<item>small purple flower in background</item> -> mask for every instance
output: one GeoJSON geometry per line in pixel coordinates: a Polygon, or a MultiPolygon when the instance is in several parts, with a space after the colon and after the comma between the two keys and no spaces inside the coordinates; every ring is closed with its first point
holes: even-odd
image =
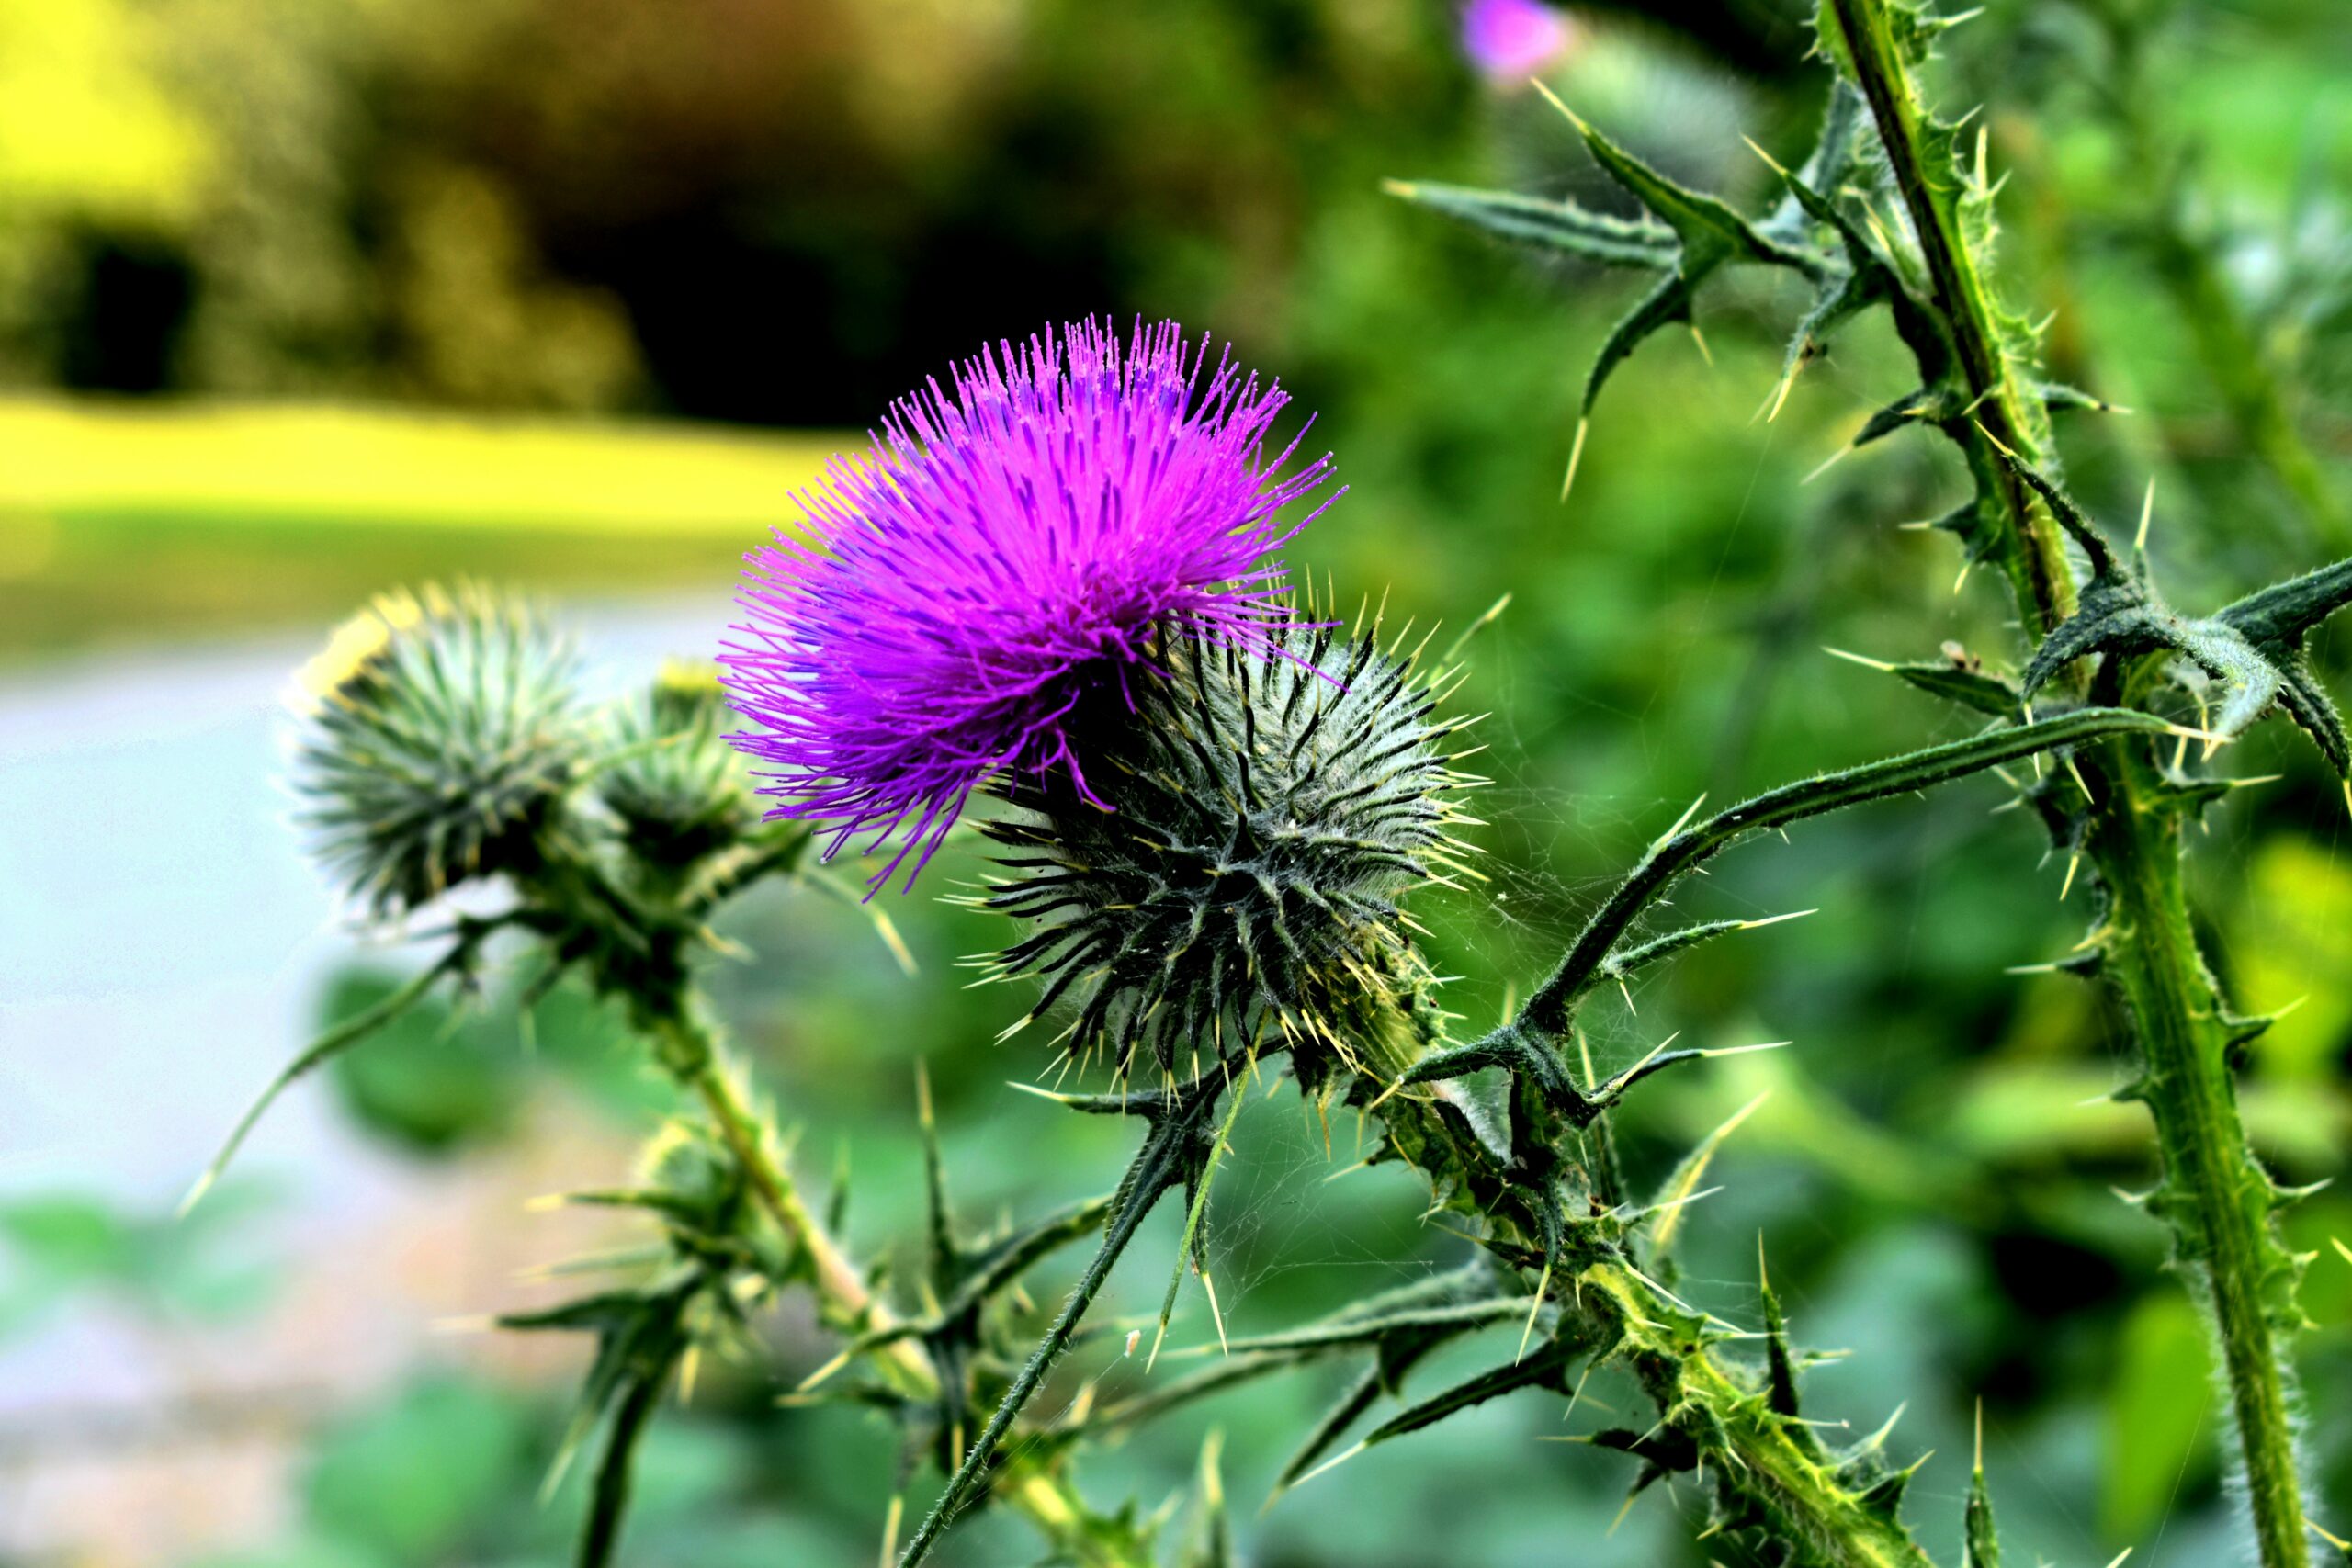
{"type": "Polygon", "coordinates": [[[1557,11],[1534,0],[1468,0],[1462,12],[1461,36],[1463,51],[1475,67],[1493,82],[1516,85],[1544,70],[1566,51],[1571,40],[1570,22],[1557,11]]]}
{"type": "Polygon", "coordinates": [[[1089,692],[1127,689],[1164,635],[1206,638],[1272,655],[1271,634],[1295,623],[1277,552],[1337,494],[1294,524],[1278,515],[1330,477],[1329,454],[1285,478],[1281,472],[1298,443],[1269,452],[1270,427],[1289,398],[1166,322],[1137,326],[1124,344],[1109,324],[1089,321],[984,352],[893,407],[867,455],[833,458],[821,483],[798,498],[809,514],[809,544],[783,536],[752,554],[753,579],[738,598],[748,619],[720,659],[735,708],[757,728],[729,738],[766,768],[772,815],[831,823],[828,857],[861,833],[899,848],[874,883],[884,884],[912,852],[918,874],[978,784],[1000,769],[1036,774],[1064,765],[1077,791],[1093,800],[1066,734],[1073,710],[1089,692]]]}

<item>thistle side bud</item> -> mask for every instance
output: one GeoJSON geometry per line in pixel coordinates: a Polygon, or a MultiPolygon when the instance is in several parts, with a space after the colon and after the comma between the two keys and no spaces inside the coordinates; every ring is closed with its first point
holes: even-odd
{"type": "Polygon", "coordinates": [[[714,665],[673,663],[664,667],[649,693],[617,713],[611,725],[612,763],[598,775],[596,795],[617,820],[623,839],[640,860],[656,866],[684,867],[735,841],[757,822],[761,812],[743,762],[723,735],[729,712],[714,665]]]}
{"type": "Polygon", "coordinates": [[[673,1119],[665,1122],[639,1156],[639,1185],[659,1197],[666,1213],[695,1229],[716,1235],[730,1232],[746,1190],[742,1171],[732,1152],[716,1131],[700,1122],[673,1119]]]}
{"type": "Polygon", "coordinates": [[[309,721],[296,753],[294,785],[305,802],[297,819],[317,835],[317,854],[379,918],[403,914],[463,882],[530,869],[537,863],[537,836],[585,755],[585,734],[575,696],[572,650],[526,606],[483,588],[462,585],[382,595],[337,632],[325,651],[302,671],[309,721]]]}

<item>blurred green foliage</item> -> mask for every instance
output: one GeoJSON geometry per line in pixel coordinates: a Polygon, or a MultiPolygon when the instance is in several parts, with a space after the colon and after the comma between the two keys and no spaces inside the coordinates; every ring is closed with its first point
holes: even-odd
{"type": "Polygon", "coordinates": [[[268,1302],[281,1272],[277,1260],[256,1254],[247,1232],[274,1203],[268,1185],[242,1181],[225,1187],[218,1211],[187,1224],[83,1193],[57,1192],[0,1201],[0,1341],[29,1334],[61,1311],[106,1302],[153,1325],[220,1323],[248,1316],[268,1302]]]}
{"type": "MultiPolygon", "coordinates": [[[[1801,289],[1742,278],[1701,308],[1705,345],[1664,334],[1617,372],[1567,507],[1556,502],[1585,367],[1641,281],[1538,262],[1383,197],[1381,177],[1422,176],[1611,199],[1566,127],[1528,93],[1483,85],[1455,54],[1448,7],[1403,0],[643,3],[29,0],[0,8],[0,371],[25,387],[375,397],[472,408],[617,408],[850,427],[978,341],[1089,310],[1170,313],[1221,334],[1298,392],[1352,490],[1298,551],[1343,594],[1457,626],[1514,595],[1470,651],[1496,784],[1476,807],[1509,926],[1432,917],[1453,1007],[1482,1025],[1551,957],[1582,900],[1702,791],[1731,795],[1962,728],[1895,682],[1820,656],[1824,643],[1894,659],[1995,644],[1999,599],[1936,538],[1880,525],[1943,512],[1962,481],[1939,452],[1891,443],[1806,478],[1906,381],[1900,357],[1866,332],[1801,376],[1778,418],[1763,420],[1801,289]]],[[[1962,788],[1745,848],[1684,897],[1692,919],[1819,908],[1811,919],[1709,948],[1628,998],[1594,1042],[1607,1067],[1679,1029],[1701,1044],[1795,1039],[1634,1100],[1623,1135],[1641,1176],[1768,1088],[1690,1222],[1688,1293],[1731,1318],[1752,1317],[1758,1235],[1801,1341],[1855,1352],[1811,1383],[1822,1416],[1873,1426],[1904,1396],[1922,1508],[1954,1517],[1975,1400],[2006,1535],[2025,1561],[2209,1562],[2225,1550],[2211,1390],[2154,1227],[2113,1198],[2150,1176],[2143,1119],[2112,1104],[2114,1024],[2076,982],[2000,973],[2063,955],[2081,931],[2030,824],[1962,788]]],[[[2175,221],[2215,263],[2338,507],[2351,439],[2352,37],[2324,0],[2233,6],[2004,2],[1953,38],[1939,95],[1986,106],[2012,303],[2053,321],[2052,372],[2139,412],[2061,424],[2075,487],[2103,518],[2130,519],[2155,477],[2154,556],[2184,594],[2211,604],[2317,551],[2330,525],[2266,454],[2206,364],[2158,243],[2175,221]],[[2127,33],[2163,107],[2164,145],[2114,113],[2106,85],[2127,33]]],[[[922,973],[910,983],[852,910],[778,898],[729,929],[757,957],[714,980],[820,1172],[842,1149],[864,1179],[850,1229],[869,1247],[918,1222],[911,1063],[928,1060],[967,1199],[1028,1212],[1097,1190],[1118,1168],[1114,1132],[1003,1093],[1043,1058],[986,1044],[1021,998],[955,987],[953,962],[1001,934],[983,918],[922,901],[897,909],[922,973]]],[[[2263,1043],[2245,1094],[2249,1122],[2290,1180],[2336,1176],[2352,1136],[2352,886],[2333,787],[2292,746],[2258,735],[2236,772],[2285,775],[2219,810],[2196,863],[2225,982],[2250,1009],[2310,998],[2263,1043]]],[[[1699,1563],[1662,1488],[1605,1538],[1624,1470],[1498,1404],[1401,1462],[1375,1452],[1312,1483],[1254,1528],[1261,1564],[1516,1564],[1577,1542],[1582,1562],[1699,1563]]],[[[557,1404],[432,1374],[322,1434],[297,1534],[249,1568],[558,1561],[573,1508],[530,1509],[557,1404]]],[[[879,1533],[888,1441],[844,1412],[779,1412],[748,1375],[652,1430],[635,1561],[860,1562],[879,1533]]],[[[1219,1273],[1238,1333],[1281,1327],[1450,1257],[1407,1180],[1363,1170],[1283,1100],[1243,1117],[1219,1273]]],[[[1801,148],[1819,84],[1782,12],[1758,6],[1753,47],[1593,11],[1548,79],[1589,120],[1677,176],[1762,204],[1770,173],[1738,141],[1801,148]]],[[[243,555],[209,542],[245,525],[165,508],[78,525],[65,547],[130,620],[147,581],[323,624],[387,579],[436,575],[460,545],[422,527],[355,555],[347,517],[285,521],[243,555]]],[[[534,1081],[511,1010],[493,1005],[375,1043],[337,1076],[345,1104],[412,1151],[452,1156],[516,1128],[534,1081]]],[[[1227,1431],[1227,1484],[1252,1500],[1330,1391],[1291,1383],[1254,1390],[1104,1456],[1089,1484],[1154,1500],[1186,1483],[1207,1425],[1227,1431]]],[[[70,1204],[5,1220],[16,1272],[41,1295],[151,1275],[181,1242],[70,1204]]],[[[2313,1410],[2352,1410],[2352,1201],[2324,1194],[2290,1220],[2312,1265],[2302,1371],[2313,1410]]],[[[638,581],[645,555],[515,540],[487,570],[570,587],[638,581]]],[[[560,991],[537,1020],[542,1059],[609,1064],[605,1027],[560,991]]],[[[2321,1518],[2352,1517],[2352,1446],[2329,1428],[2321,1518]]],[[[1021,1561],[1009,1525],[951,1545],[956,1562],[1021,1561]]],[[[1107,1309],[1148,1314],[1164,1280],[1153,1261],[1107,1309]]],[[[1109,1357],[1072,1371],[1111,1393],[1136,1374],[1109,1357]]],[[[785,1381],[813,1365],[790,1325],[778,1332],[785,1381]]],[[[667,580],[725,583],[722,547],[667,580]]]]}

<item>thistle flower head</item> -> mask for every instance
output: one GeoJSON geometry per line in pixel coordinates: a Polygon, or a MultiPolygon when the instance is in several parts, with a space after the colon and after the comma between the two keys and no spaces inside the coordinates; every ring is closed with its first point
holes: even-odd
{"type": "Polygon", "coordinates": [[[1296,441],[1275,452],[1268,435],[1287,395],[1181,337],[1174,322],[1138,326],[1124,343],[1106,326],[1088,321],[984,352],[893,407],[868,455],[834,460],[822,485],[800,499],[809,515],[809,542],[783,536],[754,554],[739,639],[721,658],[736,707],[755,728],[732,739],[765,766],[775,814],[831,823],[829,855],[860,834],[899,848],[877,886],[913,852],[918,873],[983,779],[1063,773],[1082,797],[1093,789],[1069,741],[1070,717],[1092,693],[1109,689],[1130,701],[1161,648],[1196,638],[1263,652],[1289,620],[1277,551],[1305,524],[1281,515],[1328,479],[1329,456],[1283,476],[1296,441]]]}
{"type": "Polygon", "coordinates": [[[1381,1050],[1403,1004],[1419,1004],[1430,982],[1397,900],[1455,866],[1454,793],[1466,780],[1448,770],[1442,741],[1460,725],[1435,716],[1439,697],[1409,660],[1367,638],[1348,645],[1328,627],[1285,629],[1263,654],[1192,645],[1172,654],[1173,678],[1147,688],[1133,716],[1100,706],[1086,716],[1079,737],[1108,813],[1054,778],[1025,784],[1011,795],[1019,809],[983,829],[1011,852],[980,905],[1033,922],[1031,933],[989,963],[997,976],[1039,976],[1046,989],[1023,1025],[1068,994],[1080,999],[1068,1049],[1081,1060],[1101,1053],[1121,1072],[1146,1052],[1164,1068],[1193,1066],[1179,1055],[1263,1038],[1291,1049],[1302,1081],[1316,1082],[1336,1063],[1355,1066],[1360,1048],[1381,1050]]]}
{"type": "Polygon", "coordinates": [[[707,664],[665,664],[650,691],[623,708],[612,718],[608,763],[598,775],[597,796],[618,821],[624,840],[639,858],[656,865],[684,866],[734,841],[757,818],[757,805],[740,757],[724,740],[726,703],[714,669],[707,664]]]}
{"type": "Polygon", "coordinates": [[[469,879],[527,868],[537,861],[535,835],[584,755],[585,739],[575,699],[571,649],[525,606],[479,587],[384,594],[341,629],[300,677],[311,713],[297,751],[294,784],[304,803],[298,818],[317,834],[318,854],[379,917],[402,913],[469,879]]]}
{"type": "Polygon", "coordinates": [[[1464,53],[1478,71],[1496,83],[1516,86],[1552,65],[1571,45],[1570,23],[1560,12],[1538,0],[1469,0],[1461,12],[1460,35],[1464,53]]]}

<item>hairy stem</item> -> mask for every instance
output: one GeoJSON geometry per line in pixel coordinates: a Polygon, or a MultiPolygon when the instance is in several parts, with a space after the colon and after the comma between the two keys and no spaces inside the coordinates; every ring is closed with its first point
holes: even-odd
{"type": "MultiPolygon", "coordinates": [[[[2162,779],[2123,740],[2081,760],[2093,797],[2087,850],[2111,900],[2102,970],[2128,1009],[2143,1058],[2143,1088],[2166,1170],[2155,1211],[2172,1230],[2177,1257],[2208,1306],[2222,1354],[2254,1525],[2265,1568],[2307,1568],[2309,1559],[2284,1366],[2284,1337],[2294,1321],[2291,1273],[2274,1227],[2272,1188],[2248,1146],[2230,1076],[2229,1043],[2219,997],[2196,945],[2181,873],[2177,807],[2165,799],[2162,779]]],[[[1986,430],[2038,464],[2049,460],[2045,422],[2023,389],[1951,182],[1930,179],[1930,169],[1952,169],[1917,95],[1899,21],[1888,0],[1824,0],[1822,27],[1863,91],[1918,236],[1934,297],[1984,430],[1949,430],[1984,480],[1978,448],[1986,430]]],[[[2073,608],[2074,584],[2055,533],[2011,475],[1979,486],[2025,622],[2046,631],[2073,608]]]]}
{"type": "Polygon", "coordinates": [[[1658,840],[1588,921],[1556,969],[1532,995],[1521,1016],[1525,1024],[1555,1039],[1566,1032],[1577,999],[1600,976],[1622,939],[1650,903],[1689,871],[1745,836],[1876,799],[1918,791],[2039,753],[2120,733],[2162,731],[2169,728],[2159,718],[2135,711],[2093,707],[1785,784],[1658,840]]]}
{"type": "Polygon", "coordinates": [[[1694,1343],[1699,1324],[1668,1302],[1646,1279],[1624,1268],[1602,1265],[1587,1269],[1582,1281],[1619,1321],[1636,1374],[1661,1411],[1706,1410],[1720,1422],[1714,1438],[1723,1448],[1710,1461],[1736,1467],[1733,1485],[1758,1524],[1780,1540],[1803,1543],[1814,1555],[1802,1560],[1845,1568],[1934,1568],[1934,1562],[1890,1511],[1872,1508],[1857,1489],[1840,1482],[1830,1461],[1800,1422],[1776,1414],[1751,1385],[1694,1343]]]}
{"type": "MultiPolygon", "coordinates": [[[[738,1084],[722,1065],[714,1031],[690,1000],[655,1026],[663,1062],[673,1065],[707,1108],[765,1209],[790,1243],[808,1259],[820,1303],[834,1321],[859,1325],[852,1331],[876,1336],[897,1325],[894,1313],[866,1286],[865,1278],[811,1213],[738,1084]]],[[[1032,1523],[1060,1553],[1085,1568],[1151,1568],[1085,1528],[1085,1510],[1067,1478],[1046,1466],[1017,1458],[1008,1461],[995,1489],[1000,1496],[1032,1523]]],[[[942,1393],[938,1372],[922,1344],[913,1338],[894,1338],[875,1347],[875,1365],[895,1391],[916,1403],[936,1404],[942,1393]]]]}
{"type": "Polygon", "coordinates": [[[1996,308],[1966,231],[1949,148],[1934,144],[1945,133],[1933,126],[1907,64],[1902,29],[1887,0],[1824,0],[1822,30],[1834,32],[1869,107],[1919,243],[1935,304],[1947,322],[1949,344],[1972,395],[1970,413],[1944,426],[1962,447],[1981,492],[2000,499],[1994,553],[2030,623],[2045,633],[2074,609],[2074,584],[2058,530],[2038,515],[2024,487],[2003,460],[1995,441],[2040,461],[2048,445],[2048,421],[2038,399],[2028,394],[2004,345],[1996,308]]]}
{"type": "MultiPolygon", "coordinates": [[[[2126,1092],[2149,1106],[2161,1151],[2165,1179],[2146,1204],[2172,1231],[2175,1260],[2209,1311],[2233,1407],[2251,1517],[2266,1568],[2299,1568],[2310,1560],[2283,1346],[2302,1319],[2293,1301],[2297,1269],[2276,1230],[2274,1214],[2284,1200],[2246,1142],[2231,1068],[2232,1032],[2216,987],[2199,952],[2183,891],[2178,818],[2132,806],[2129,797],[2099,817],[2089,848],[2112,897],[2104,970],[2130,1013],[2142,1055],[2140,1077],[2126,1092]]],[[[2117,771],[2144,774],[2146,765],[2126,758],[2117,771]]]]}

